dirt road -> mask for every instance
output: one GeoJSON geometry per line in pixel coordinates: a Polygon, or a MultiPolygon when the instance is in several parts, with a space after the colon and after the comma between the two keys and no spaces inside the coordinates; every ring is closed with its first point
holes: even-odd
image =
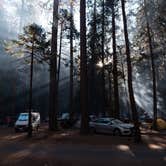
{"type": "Polygon", "coordinates": [[[98,135],[82,136],[72,131],[66,131],[55,134],[43,135],[40,133],[36,134],[31,140],[27,139],[24,133],[19,133],[15,134],[11,129],[6,129],[4,128],[0,130],[0,166],[121,166],[119,165],[128,166],[142,166],[146,165],[157,166],[166,166],[166,135],[162,135],[154,133],[152,134],[142,134],[143,143],[139,145],[134,144],[130,137],[116,137],[105,135],[98,135]]]}

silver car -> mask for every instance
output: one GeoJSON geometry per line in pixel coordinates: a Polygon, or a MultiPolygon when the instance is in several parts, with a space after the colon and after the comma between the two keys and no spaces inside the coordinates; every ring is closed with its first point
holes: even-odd
{"type": "Polygon", "coordinates": [[[117,119],[111,118],[100,118],[98,119],[89,123],[91,131],[98,133],[106,133],[116,135],[132,135],[133,133],[134,125],[132,124],[125,123],[117,119]]]}

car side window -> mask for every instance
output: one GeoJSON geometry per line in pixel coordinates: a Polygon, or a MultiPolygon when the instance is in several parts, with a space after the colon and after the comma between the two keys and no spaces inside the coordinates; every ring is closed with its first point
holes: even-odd
{"type": "Polygon", "coordinates": [[[93,122],[100,123],[102,122],[100,120],[96,120],[93,122]]]}
{"type": "Polygon", "coordinates": [[[93,122],[97,123],[101,123],[101,122],[100,118],[99,120],[96,120],[93,122]]]}
{"type": "Polygon", "coordinates": [[[96,123],[107,124],[109,123],[109,121],[102,119],[97,120],[95,121],[96,123]]]}

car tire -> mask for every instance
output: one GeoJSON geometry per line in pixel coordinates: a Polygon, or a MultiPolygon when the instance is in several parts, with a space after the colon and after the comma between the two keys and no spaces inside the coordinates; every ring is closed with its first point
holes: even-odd
{"type": "Polygon", "coordinates": [[[115,129],[113,132],[113,135],[116,136],[121,136],[121,131],[119,129],[115,129]]]}

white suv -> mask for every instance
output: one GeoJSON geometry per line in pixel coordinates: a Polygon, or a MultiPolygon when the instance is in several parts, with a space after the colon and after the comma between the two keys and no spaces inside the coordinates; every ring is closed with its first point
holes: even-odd
{"type": "MultiPolygon", "coordinates": [[[[20,114],[16,122],[15,123],[15,132],[22,131],[27,131],[28,129],[28,123],[29,113],[20,113],[20,114]]],[[[38,112],[33,112],[31,113],[32,117],[32,128],[34,129],[38,129],[40,125],[40,113],[38,112]]]]}

